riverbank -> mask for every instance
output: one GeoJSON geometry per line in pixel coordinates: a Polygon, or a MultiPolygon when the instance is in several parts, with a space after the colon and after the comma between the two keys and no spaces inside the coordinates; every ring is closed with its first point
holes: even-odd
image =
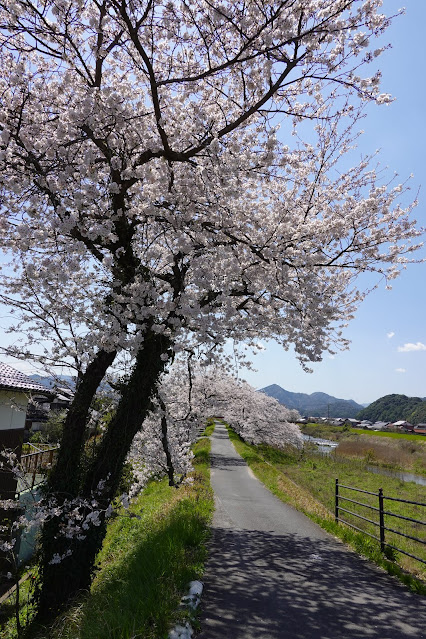
{"type": "Polygon", "coordinates": [[[304,435],[333,441],[338,444],[334,451],[337,456],[348,458],[357,459],[389,469],[408,472],[426,477],[426,437],[419,435],[404,434],[402,433],[374,432],[342,427],[336,427],[320,424],[301,425],[301,431],[304,435]]]}

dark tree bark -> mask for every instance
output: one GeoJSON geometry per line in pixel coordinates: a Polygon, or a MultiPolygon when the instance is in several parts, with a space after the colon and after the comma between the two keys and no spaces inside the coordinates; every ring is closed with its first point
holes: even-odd
{"type": "MultiPolygon", "coordinates": [[[[101,350],[96,355],[79,381],[73,400],[69,408],[65,421],[57,461],[48,479],[46,486],[46,496],[52,495],[60,506],[66,499],[77,497],[81,492],[82,470],[81,458],[85,441],[85,435],[90,406],[95,394],[109,367],[115,359],[116,352],[108,352],[101,350]]],[[[60,571],[57,566],[49,563],[55,553],[62,554],[69,546],[69,541],[56,538],[62,522],[60,517],[56,517],[44,524],[41,540],[39,555],[39,567],[40,583],[38,595],[40,611],[39,615],[40,619],[48,619],[51,614],[50,598],[57,588],[55,581],[57,575],[60,571]]],[[[71,569],[67,576],[71,583],[78,581],[78,575],[74,575],[71,569]]]]}
{"type": "Polygon", "coordinates": [[[47,484],[47,491],[56,495],[64,494],[74,496],[78,493],[80,486],[80,459],[85,440],[86,428],[90,406],[98,388],[108,369],[112,364],[116,355],[115,351],[109,352],[101,350],[96,355],[77,384],[76,392],[65,419],[61,443],[56,463],[49,477],[47,484]]]}
{"type": "MultiPolygon", "coordinates": [[[[155,333],[148,333],[145,339],[143,347],[138,353],[132,373],[123,391],[117,410],[104,435],[95,456],[82,481],[81,496],[89,498],[102,480],[106,481],[102,497],[106,504],[116,496],[121,479],[123,466],[135,435],[140,428],[151,407],[151,399],[155,394],[159,376],[164,371],[165,363],[161,356],[168,352],[170,345],[168,339],[155,333]]],[[[58,564],[48,564],[49,558],[44,556],[42,583],[39,598],[38,616],[39,620],[49,619],[68,604],[79,592],[90,587],[96,556],[102,545],[106,530],[105,519],[102,513],[100,526],[94,526],[85,531],[85,539],[81,541],[73,541],[73,553],[58,564]]],[[[60,552],[61,542],[52,540],[54,544],[54,552],[60,552]]]]}
{"type": "Polygon", "coordinates": [[[176,485],[174,477],[175,473],[171,455],[168,442],[168,429],[166,411],[166,407],[158,393],[158,398],[163,414],[161,420],[161,430],[162,434],[161,439],[163,449],[166,456],[166,468],[169,484],[169,486],[175,487],[176,485]]]}

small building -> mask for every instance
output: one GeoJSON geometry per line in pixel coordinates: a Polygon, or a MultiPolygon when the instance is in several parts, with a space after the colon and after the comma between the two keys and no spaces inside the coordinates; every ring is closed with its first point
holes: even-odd
{"type": "Polygon", "coordinates": [[[26,430],[25,437],[29,437],[31,433],[42,430],[49,418],[49,404],[46,399],[39,396],[35,397],[31,397],[28,404],[26,416],[25,427],[26,430]],[[47,408],[44,404],[47,403],[47,408]],[[42,398],[44,401],[40,402],[42,398]]]}
{"type": "Polygon", "coordinates": [[[50,409],[56,411],[61,411],[67,409],[71,403],[73,399],[74,395],[74,391],[66,387],[60,387],[56,386],[53,388],[54,396],[53,400],[50,404],[50,409]]]}
{"type": "Polygon", "coordinates": [[[38,431],[44,431],[46,422],[48,421],[52,411],[57,413],[66,410],[72,402],[74,395],[74,391],[66,387],[60,386],[53,386],[52,388],[42,387],[45,391],[32,394],[28,406],[25,428],[27,436],[38,431]]]}
{"type": "MultiPolygon", "coordinates": [[[[21,455],[27,408],[31,394],[44,390],[42,386],[24,374],[4,363],[0,363],[0,453],[5,450],[14,452],[19,462],[21,455]]],[[[0,499],[9,500],[15,500],[17,488],[17,479],[10,465],[10,460],[4,457],[5,465],[0,468],[0,499]]],[[[21,504],[16,500],[16,508],[0,509],[0,525],[7,526],[14,520],[21,508],[21,504]]],[[[8,560],[4,553],[0,553],[0,573],[5,574],[9,566],[8,560]]]]}
{"type": "MultiPolygon", "coordinates": [[[[24,374],[4,363],[0,363],[0,451],[6,449],[11,450],[20,458],[23,440],[27,407],[31,394],[45,390],[42,386],[24,374]]],[[[14,498],[16,487],[16,480],[10,471],[2,468],[0,472],[0,498],[7,499],[14,498]]]]}
{"type": "Polygon", "coordinates": [[[379,421],[373,423],[370,428],[372,430],[379,431],[383,431],[387,430],[390,423],[390,422],[379,421]]]}
{"type": "Polygon", "coordinates": [[[415,434],[426,435],[426,423],[418,423],[413,429],[413,431],[415,434]]]}
{"type": "Polygon", "coordinates": [[[354,428],[358,427],[358,426],[360,423],[360,421],[354,418],[346,418],[343,425],[348,426],[354,428]]]}
{"type": "Polygon", "coordinates": [[[410,423],[406,421],[402,420],[400,420],[395,422],[390,425],[393,429],[402,431],[403,432],[411,432],[414,430],[414,426],[410,423]]]}

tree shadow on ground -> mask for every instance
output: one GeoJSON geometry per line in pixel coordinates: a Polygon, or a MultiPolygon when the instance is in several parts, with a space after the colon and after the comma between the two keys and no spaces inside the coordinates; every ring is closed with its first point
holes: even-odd
{"type": "Polygon", "coordinates": [[[271,532],[231,530],[217,527],[212,538],[204,595],[200,639],[341,639],[369,638],[376,639],[426,638],[426,615],[423,598],[412,594],[387,575],[332,539],[315,541],[298,535],[276,535],[271,532]]]}
{"type": "Polygon", "coordinates": [[[211,468],[216,469],[226,470],[228,471],[232,470],[232,467],[238,467],[247,466],[246,462],[241,458],[235,457],[231,458],[218,454],[210,454],[210,462],[211,468]]]}

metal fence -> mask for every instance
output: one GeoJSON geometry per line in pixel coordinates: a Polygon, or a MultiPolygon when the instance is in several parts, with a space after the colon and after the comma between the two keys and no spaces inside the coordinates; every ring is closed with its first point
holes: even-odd
{"type": "Polygon", "coordinates": [[[382,488],[376,493],[340,484],[337,478],[335,481],[335,519],[336,523],[341,522],[362,533],[377,540],[380,544],[382,552],[387,548],[391,548],[425,564],[426,560],[408,552],[386,541],[386,532],[395,534],[421,544],[426,545],[426,539],[422,539],[385,525],[385,516],[412,523],[417,527],[422,526],[426,526],[426,521],[422,521],[395,513],[385,508],[385,501],[403,503],[426,508],[426,503],[419,502],[384,496],[382,488]],[[340,516],[339,513],[345,513],[369,523],[378,528],[379,536],[372,534],[365,530],[347,521],[340,516]],[[341,489],[357,492],[377,498],[377,506],[354,500],[341,494],[341,489]],[[358,505],[368,509],[374,513],[370,516],[376,515],[376,519],[371,519],[353,511],[341,506],[341,502],[358,505]]]}

